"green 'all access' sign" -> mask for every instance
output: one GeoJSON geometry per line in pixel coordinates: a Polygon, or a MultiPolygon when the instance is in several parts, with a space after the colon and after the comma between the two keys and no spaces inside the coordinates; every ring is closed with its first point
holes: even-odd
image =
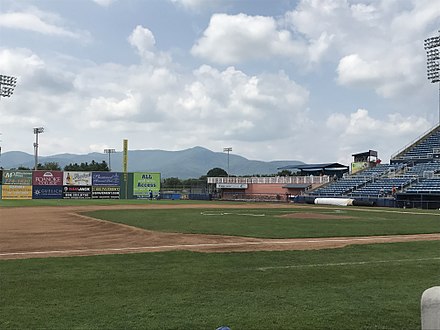
{"type": "Polygon", "coordinates": [[[160,190],[161,175],[160,173],[144,172],[134,172],[133,175],[133,195],[140,197],[149,197],[151,190],[153,196],[157,196],[160,190]]]}

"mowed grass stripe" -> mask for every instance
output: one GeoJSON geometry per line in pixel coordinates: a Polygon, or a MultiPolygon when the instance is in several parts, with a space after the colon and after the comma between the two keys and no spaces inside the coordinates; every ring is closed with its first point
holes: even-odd
{"type": "Polygon", "coordinates": [[[315,264],[293,265],[276,266],[264,267],[260,267],[256,269],[262,271],[276,269],[299,268],[316,267],[330,267],[349,266],[366,265],[370,264],[397,263],[417,263],[425,261],[429,262],[436,261],[440,260],[440,256],[438,257],[425,258],[409,259],[387,260],[365,261],[349,262],[331,263],[315,264]]]}
{"type": "Polygon", "coordinates": [[[227,325],[234,329],[420,329],[420,296],[425,289],[438,284],[440,265],[439,259],[440,241],[356,246],[328,250],[208,254],[183,251],[177,252],[39,259],[0,261],[2,296],[0,303],[0,329],[44,328],[49,329],[214,329],[221,325],[227,325]],[[340,267],[318,267],[274,268],[287,265],[333,264],[352,263],[341,271],[340,267]],[[271,271],[258,271],[259,267],[272,267],[271,271]],[[408,262],[391,262],[395,260],[408,260],[408,262]]]}
{"type": "Polygon", "coordinates": [[[356,236],[371,236],[440,233],[440,217],[435,213],[411,214],[413,213],[367,212],[363,210],[333,209],[311,207],[298,209],[242,209],[238,210],[224,209],[180,209],[158,210],[105,210],[85,213],[89,216],[150,230],[166,232],[176,232],[198,234],[211,234],[266,238],[306,238],[356,236]]]}

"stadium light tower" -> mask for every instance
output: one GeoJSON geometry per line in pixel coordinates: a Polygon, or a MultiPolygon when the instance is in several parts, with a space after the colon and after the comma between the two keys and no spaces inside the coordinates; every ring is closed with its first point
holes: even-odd
{"type": "Polygon", "coordinates": [[[108,158],[109,170],[111,173],[111,153],[115,153],[116,152],[115,149],[104,149],[104,153],[107,153],[108,154],[108,158]]]}
{"type": "MultiPolygon", "coordinates": [[[[16,77],[3,75],[0,74],[0,99],[3,97],[10,97],[13,93],[14,89],[16,85],[17,78],[16,77]]],[[[1,156],[1,145],[0,147],[0,158],[1,156]]]]}
{"type": "Polygon", "coordinates": [[[225,147],[224,149],[223,147],[223,152],[227,152],[228,157],[227,158],[227,174],[229,178],[229,155],[232,150],[232,147],[225,147]]]}
{"type": "Polygon", "coordinates": [[[13,93],[14,89],[16,85],[17,78],[12,76],[0,75],[0,98],[3,97],[10,97],[13,93]]]}
{"type": "Polygon", "coordinates": [[[424,42],[424,47],[427,53],[427,76],[431,83],[439,83],[439,124],[440,122],[440,29],[439,32],[439,36],[427,38],[424,42]]]}
{"type": "Polygon", "coordinates": [[[39,148],[38,140],[38,136],[39,134],[44,132],[44,128],[42,127],[38,127],[33,129],[34,133],[36,136],[36,140],[34,144],[35,159],[34,170],[37,170],[38,164],[38,146],[39,148]]]}

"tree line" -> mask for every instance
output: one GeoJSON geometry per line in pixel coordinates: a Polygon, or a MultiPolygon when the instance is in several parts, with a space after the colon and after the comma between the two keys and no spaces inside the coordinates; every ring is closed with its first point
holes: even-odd
{"type": "MultiPolygon", "coordinates": [[[[105,161],[99,163],[93,160],[89,163],[85,162],[79,164],[77,163],[72,163],[64,166],[63,170],[66,171],[109,171],[109,167],[105,161]]],[[[43,164],[39,163],[37,166],[37,170],[44,170],[61,171],[61,166],[56,162],[47,162],[43,164]]],[[[16,170],[32,170],[28,167],[20,166],[16,170]]]]}

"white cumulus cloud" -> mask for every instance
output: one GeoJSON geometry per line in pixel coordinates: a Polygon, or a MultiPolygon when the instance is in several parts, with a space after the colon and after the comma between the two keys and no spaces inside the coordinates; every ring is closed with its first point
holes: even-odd
{"type": "Polygon", "coordinates": [[[292,56],[302,54],[304,51],[302,44],[293,40],[291,33],[287,30],[278,28],[276,20],[272,17],[254,16],[250,16],[243,14],[234,15],[222,14],[214,14],[211,18],[209,25],[204,32],[202,37],[196,42],[191,51],[193,55],[198,56],[211,62],[223,64],[230,64],[239,63],[246,60],[253,59],[268,58],[273,55],[280,56],[292,56]]]}
{"type": "Polygon", "coordinates": [[[75,31],[63,25],[62,19],[56,14],[41,11],[34,8],[30,8],[25,11],[19,11],[0,13],[0,27],[14,29],[30,31],[50,36],[60,37],[64,37],[86,41],[90,40],[90,34],[85,31],[75,31]]]}
{"type": "Polygon", "coordinates": [[[350,152],[362,152],[370,149],[377,150],[381,153],[380,157],[388,163],[389,157],[405,146],[401,141],[407,141],[408,144],[420,135],[420,132],[424,132],[430,128],[430,123],[424,118],[413,115],[408,116],[404,116],[398,113],[387,114],[380,118],[373,118],[367,109],[359,109],[354,112],[349,114],[336,113],[331,115],[327,118],[326,125],[334,143],[344,147],[337,150],[340,158],[346,157],[347,161],[349,160],[348,156],[350,152]]]}

